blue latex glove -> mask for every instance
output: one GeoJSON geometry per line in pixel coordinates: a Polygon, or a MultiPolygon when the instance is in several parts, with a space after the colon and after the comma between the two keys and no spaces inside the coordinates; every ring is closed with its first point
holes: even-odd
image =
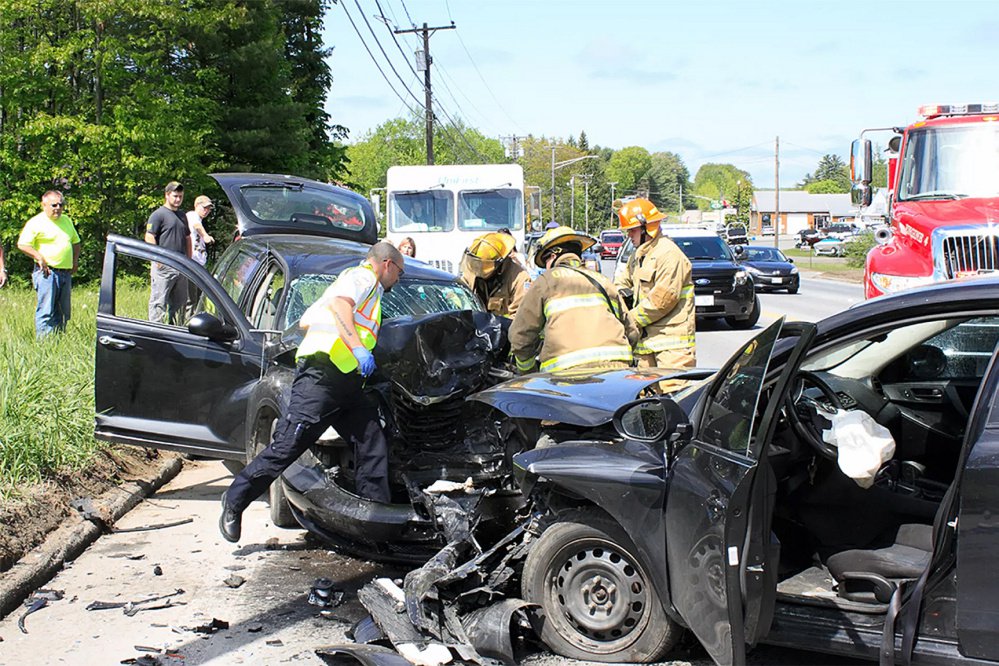
{"type": "Polygon", "coordinates": [[[359,346],[352,349],[352,352],[358,363],[359,370],[361,375],[366,378],[372,374],[376,368],[376,364],[373,355],[363,347],[359,346]]]}

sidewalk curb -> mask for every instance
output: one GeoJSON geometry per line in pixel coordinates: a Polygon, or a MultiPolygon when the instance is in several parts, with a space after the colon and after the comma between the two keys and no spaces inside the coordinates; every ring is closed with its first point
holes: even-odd
{"type": "MultiPolygon", "coordinates": [[[[27,553],[0,578],[0,618],[17,609],[34,590],[48,582],[69,561],[73,560],[102,535],[102,529],[93,522],[85,520],[76,513],[47,536],[43,543],[27,553]]],[[[132,481],[111,489],[98,498],[94,498],[94,504],[101,514],[109,517],[112,523],[136,506],[146,497],[154,492],[176,476],[183,468],[183,459],[179,456],[165,460],[152,479],[132,481]]]]}

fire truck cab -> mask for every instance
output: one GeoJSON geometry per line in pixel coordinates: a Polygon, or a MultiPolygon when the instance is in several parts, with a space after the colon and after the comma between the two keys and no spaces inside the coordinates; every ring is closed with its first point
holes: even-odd
{"type": "MultiPolygon", "coordinates": [[[[876,232],[878,244],[867,254],[864,279],[865,297],[870,298],[939,281],[971,277],[996,272],[999,267],[999,104],[926,105],[919,110],[923,119],[906,127],[878,128],[894,132],[888,146],[889,228],[876,232]]],[[[851,171],[853,203],[862,207],[870,205],[872,198],[872,143],[862,135],[879,130],[865,130],[851,146],[851,171]]]]}

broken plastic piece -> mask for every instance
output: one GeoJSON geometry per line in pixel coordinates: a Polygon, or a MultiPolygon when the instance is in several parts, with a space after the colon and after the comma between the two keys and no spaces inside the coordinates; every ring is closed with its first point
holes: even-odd
{"type": "Polygon", "coordinates": [[[326,608],[339,606],[342,602],[344,597],[344,592],[334,587],[334,582],[327,578],[317,578],[311,589],[307,600],[310,605],[318,606],[322,608],[326,608]]]}
{"type": "Polygon", "coordinates": [[[193,518],[188,518],[167,523],[155,524],[144,526],[140,526],[128,528],[113,528],[112,533],[117,534],[134,532],[158,530],[177,526],[193,522],[193,518]]]}
{"type": "Polygon", "coordinates": [[[520,599],[509,598],[487,607],[478,609],[461,618],[462,624],[472,645],[481,655],[499,660],[506,664],[514,665],[520,663],[513,646],[513,636],[530,630],[530,624],[523,611],[526,607],[534,605],[520,599]]]}
{"type": "Polygon", "coordinates": [[[355,666],[359,664],[363,666],[411,666],[410,662],[399,654],[385,647],[370,645],[335,645],[326,647],[316,648],[315,653],[326,664],[330,666],[355,666]]]}

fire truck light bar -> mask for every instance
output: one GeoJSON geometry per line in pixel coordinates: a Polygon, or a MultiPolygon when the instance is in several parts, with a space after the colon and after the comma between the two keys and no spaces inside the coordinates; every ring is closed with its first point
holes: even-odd
{"type": "Polygon", "coordinates": [[[924,105],[919,108],[919,115],[925,118],[930,118],[940,116],[967,115],[991,113],[999,113],[999,104],[995,103],[976,103],[974,104],[946,105],[924,105]]]}

